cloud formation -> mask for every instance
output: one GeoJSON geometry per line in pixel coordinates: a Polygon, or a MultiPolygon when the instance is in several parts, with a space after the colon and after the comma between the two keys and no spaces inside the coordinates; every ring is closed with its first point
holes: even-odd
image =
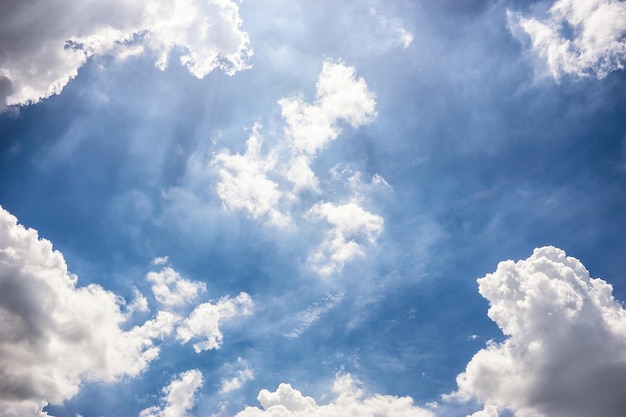
{"type": "Polygon", "coordinates": [[[195,395],[197,391],[203,384],[203,375],[198,369],[185,372],[180,374],[178,379],[171,382],[168,386],[163,389],[164,395],[163,400],[164,404],[163,408],[155,406],[145,409],[140,412],[139,417],[184,417],[188,415],[187,412],[195,405],[195,395]]]}
{"type": "Polygon", "coordinates": [[[5,101],[7,105],[23,105],[37,102],[61,91],[91,56],[111,55],[120,59],[148,52],[155,54],[155,65],[161,69],[166,68],[172,50],[180,55],[180,61],[194,76],[201,78],[217,68],[230,75],[248,67],[247,59],[252,53],[248,35],[241,30],[242,23],[237,2],[228,0],[136,1],[109,0],[87,5],[67,0],[54,1],[28,0],[3,4],[0,21],[0,102],[5,101]]]}
{"type": "MultiPolygon", "coordinates": [[[[626,399],[623,394],[623,388],[626,384],[626,311],[612,295],[612,286],[601,279],[593,279],[580,261],[553,247],[537,248],[527,260],[501,262],[495,272],[478,280],[480,293],[490,302],[489,317],[497,323],[507,337],[503,343],[491,342],[474,356],[457,379],[459,389],[453,396],[463,399],[475,398],[484,403],[514,411],[516,417],[580,417],[589,416],[620,417],[626,409],[626,399]]],[[[482,415],[493,415],[493,408],[484,411],[482,415]]]]}
{"type": "Polygon", "coordinates": [[[623,69],[626,58],[626,2],[615,0],[557,0],[548,11],[547,17],[528,17],[509,12],[509,24],[515,34],[519,37],[524,33],[530,36],[532,50],[545,64],[550,74],[557,80],[565,73],[579,77],[594,76],[600,79],[612,71],[623,69]]]}
{"type": "Polygon", "coordinates": [[[178,317],[169,312],[159,312],[155,318],[126,331],[121,328],[127,317],[121,311],[119,297],[95,284],[77,287],[77,277],[69,273],[62,254],[53,250],[51,242],[39,238],[37,232],[19,225],[16,218],[0,207],[0,382],[0,407],[5,415],[36,415],[47,402],[57,404],[77,394],[82,380],[113,381],[122,376],[136,376],[159,355],[159,348],[152,342],[173,332],[178,317]]]}
{"type": "Polygon", "coordinates": [[[434,417],[432,412],[413,405],[413,400],[409,397],[400,397],[376,394],[366,397],[364,391],[358,387],[358,382],[349,375],[345,375],[337,378],[333,386],[334,397],[327,405],[318,405],[313,398],[305,396],[288,384],[280,384],[276,392],[271,392],[265,389],[261,390],[257,398],[263,408],[253,407],[247,407],[234,417],[261,417],[265,416],[284,417],[329,417],[348,416],[371,417],[434,417]]]}
{"type": "MultiPolygon", "coordinates": [[[[325,59],[316,86],[316,97],[311,103],[298,96],[278,99],[285,125],[284,134],[264,153],[260,125],[255,125],[249,138],[244,153],[232,153],[228,150],[222,150],[213,156],[211,163],[218,171],[217,193],[226,208],[245,210],[252,218],[271,225],[284,228],[296,226],[299,218],[309,222],[324,220],[331,226],[324,240],[309,258],[309,263],[321,276],[329,276],[341,270],[345,263],[358,256],[363,256],[364,243],[373,244],[382,231],[384,222],[382,218],[363,209],[356,198],[345,204],[320,201],[305,211],[300,211],[301,216],[296,220],[293,211],[303,209],[293,202],[299,202],[300,192],[309,191],[316,199],[326,191],[320,187],[318,178],[311,165],[316,156],[341,133],[341,124],[346,123],[355,128],[371,122],[376,116],[376,99],[363,78],[357,77],[355,68],[340,61],[325,59]]],[[[347,185],[358,195],[356,188],[362,188],[359,172],[352,172],[352,176],[347,185]]],[[[380,176],[376,175],[374,180],[386,184],[380,176]]],[[[335,173],[331,170],[335,181],[335,173]]]]}
{"type": "Polygon", "coordinates": [[[157,301],[164,306],[169,308],[183,306],[191,302],[197,297],[199,293],[206,291],[206,285],[201,282],[184,279],[179,273],[170,267],[166,267],[161,272],[149,272],[145,278],[152,284],[152,291],[157,301]]]}
{"type": "Polygon", "coordinates": [[[176,330],[177,339],[184,344],[190,341],[200,339],[199,341],[193,344],[194,350],[198,353],[205,350],[217,349],[222,345],[223,335],[219,326],[224,322],[230,320],[237,316],[248,316],[252,314],[253,304],[251,297],[247,293],[241,292],[236,298],[224,297],[214,303],[209,302],[198,305],[192,312],[189,317],[182,321],[182,322],[176,330]]]}
{"type": "Polygon", "coordinates": [[[373,244],[382,232],[384,224],[383,218],[367,211],[354,202],[339,205],[326,202],[316,204],[307,214],[308,218],[325,220],[331,227],[326,233],[323,241],[317,249],[309,256],[309,261],[320,275],[326,277],[342,269],[345,263],[358,256],[362,256],[364,244],[373,244]]]}

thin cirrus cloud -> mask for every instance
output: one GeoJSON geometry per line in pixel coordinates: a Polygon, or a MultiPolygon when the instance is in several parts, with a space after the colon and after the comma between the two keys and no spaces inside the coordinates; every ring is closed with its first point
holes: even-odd
{"type": "Polygon", "coordinates": [[[542,62],[553,77],[558,80],[564,75],[572,75],[578,77],[594,76],[600,79],[605,77],[612,71],[623,69],[626,58],[626,2],[615,0],[589,0],[585,1],[567,0],[557,0],[544,15],[528,17],[518,13],[508,12],[509,25],[516,36],[521,39],[523,34],[529,36],[531,41],[531,50],[542,62]]]}
{"type": "Polygon", "coordinates": [[[5,4],[0,19],[0,79],[2,83],[0,102],[6,105],[23,105],[37,102],[61,91],[90,57],[108,55],[121,59],[149,52],[155,55],[155,65],[162,70],[167,67],[170,54],[174,51],[180,54],[180,62],[196,77],[201,78],[217,68],[230,75],[249,67],[247,60],[252,53],[248,34],[240,29],[242,24],[237,3],[227,0],[186,0],[174,2],[158,1],[129,2],[117,0],[108,0],[95,5],[64,1],[53,2],[30,0],[5,4]],[[80,14],[80,19],[70,18],[80,14]]]}
{"type": "Polygon", "coordinates": [[[491,303],[488,313],[507,337],[502,343],[491,342],[474,356],[457,379],[459,389],[451,397],[463,399],[474,398],[489,405],[512,410],[516,416],[577,417],[600,415],[607,417],[620,417],[626,408],[623,388],[626,383],[626,311],[612,295],[612,286],[603,280],[591,278],[581,262],[555,247],[537,248],[527,260],[501,262],[495,272],[478,280],[480,293],[491,303]]]}

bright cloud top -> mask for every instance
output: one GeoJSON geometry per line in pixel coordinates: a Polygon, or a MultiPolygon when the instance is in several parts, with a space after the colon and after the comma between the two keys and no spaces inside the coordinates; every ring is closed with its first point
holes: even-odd
{"type": "Polygon", "coordinates": [[[331,417],[348,416],[371,417],[434,417],[433,413],[413,405],[411,397],[399,397],[376,394],[368,397],[349,374],[337,378],[333,386],[334,397],[327,405],[318,405],[313,398],[305,396],[288,384],[280,384],[276,392],[271,392],[265,389],[261,390],[257,398],[263,408],[253,407],[247,407],[234,417],[261,417],[265,416],[284,417],[331,417]]]}
{"type": "Polygon", "coordinates": [[[626,2],[615,0],[557,0],[549,10],[547,18],[543,19],[532,17],[526,17],[509,13],[510,25],[516,33],[520,27],[531,38],[532,50],[544,61],[550,73],[555,79],[559,79],[564,73],[582,77],[594,75],[598,78],[603,78],[611,71],[623,69],[626,58],[626,2]]]}
{"type": "Polygon", "coordinates": [[[127,318],[122,314],[117,296],[95,284],[77,288],[77,277],[68,273],[65,261],[61,253],[53,250],[51,242],[38,238],[37,232],[19,225],[15,217],[0,207],[0,375],[3,382],[0,386],[0,409],[7,413],[40,409],[48,402],[57,403],[76,395],[82,380],[112,381],[125,375],[136,376],[147,367],[148,363],[159,356],[159,348],[152,342],[173,332],[177,318],[172,313],[160,312],[156,318],[125,332],[120,328],[127,318]]]}
{"type": "Polygon", "coordinates": [[[613,298],[611,285],[600,279],[593,279],[580,261],[553,247],[544,247],[535,250],[532,256],[516,263],[512,261],[501,262],[495,272],[478,280],[480,293],[490,302],[489,317],[495,321],[508,338],[502,343],[491,343],[474,356],[457,380],[459,389],[455,395],[461,398],[475,397],[481,402],[513,410],[518,417],[579,417],[597,415],[616,417],[623,415],[626,405],[623,389],[626,384],[626,310],[613,298]]]}
{"type": "Polygon", "coordinates": [[[164,404],[163,408],[155,406],[142,410],[139,415],[141,417],[184,417],[188,415],[187,412],[195,405],[195,395],[197,391],[203,384],[203,375],[198,369],[185,372],[179,375],[179,378],[171,382],[172,383],[163,389],[164,395],[163,400],[164,404]]]}
{"type": "Polygon", "coordinates": [[[0,78],[5,96],[0,98],[8,105],[22,105],[36,102],[60,92],[91,56],[112,55],[120,59],[150,51],[156,54],[156,66],[161,69],[166,68],[170,54],[174,50],[180,54],[180,61],[194,76],[201,78],[217,68],[230,75],[248,67],[247,59],[252,53],[248,35],[240,29],[242,24],[237,3],[227,0],[135,1],[108,0],[86,7],[80,3],[63,0],[52,3],[37,1],[12,2],[4,7],[0,20],[0,78]],[[67,17],[81,15],[80,19],[67,17]]]}

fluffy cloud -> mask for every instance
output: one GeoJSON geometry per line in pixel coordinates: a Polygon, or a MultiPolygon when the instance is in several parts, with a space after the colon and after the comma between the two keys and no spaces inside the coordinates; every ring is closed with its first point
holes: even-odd
{"type": "Polygon", "coordinates": [[[165,395],[163,399],[164,403],[163,408],[155,406],[142,410],[139,415],[141,417],[183,417],[187,416],[187,411],[191,409],[195,403],[195,395],[197,391],[203,384],[203,378],[202,373],[198,370],[190,370],[179,375],[179,378],[171,382],[172,383],[163,389],[165,395]]]}
{"type": "Polygon", "coordinates": [[[108,0],[88,5],[67,0],[49,1],[28,0],[4,4],[0,18],[0,95],[0,100],[9,105],[34,103],[53,94],[59,94],[69,80],[75,77],[79,68],[92,56],[107,54],[122,58],[150,51],[156,54],[156,67],[163,69],[167,66],[170,53],[175,48],[180,54],[180,61],[194,76],[201,78],[218,67],[229,75],[247,67],[246,59],[252,52],[247,34],[240,29],[242,24],[237,3],[227,0],[136,1],[108,0]]]}
{"type": "Polygon", "coordinates": [[[370,122],[376,114],[375,110],[376,104],[374,95],[370,92],[364,79],[356,78],[355,69],[340,62],[325,60],[317,84],[316,98],[312,105],[297,97],[279,99],[279,103],[282,109],[282,115],[286,122],[286,134],[292,141],[293,150],[297,154],[313,155],[320,150],[329,142],[337,138],[340,132],[339,121],[345,121],[355,128],[370,122]]]}
{"type": "Polygon", "coordinates": [[[626,2],[615,0],[557,0],[549,10],[546,19],[528,18],[517,14],[509,13],[510,26],[515,34],[525,33],[530,36],[534,53],[545,62],[550,73],[557,80],[564,74],[570,74],[580,77],[594,75],[598,78],[603,78],[611,71],[623,69],[626,56],[626,2]]]}
{"type": "Polygon", "coordinates": [[[274,170],[276,163],[276,158],[273,154],[263,155],[261,151],[262,139],[259,132],[260,126],[256,125],[246,144],[246,152],[242,154],[232,154],[225,149],[213,157],[212,164],[219,167],[220,180],[217,186],[217,193],[228,209],[245,209],[253,219],[261,219],[273,225],[280,227],[290,225],[289,216],[282,214],[278,207],[283,194],[276,182],[268,178],[268,174],[274,170]]]}
{"type": "Polygon", "coordinates": [[[161,272],[149,272],[145,278],[152,284],[152,291],[157,301],[166,307],[173,307],[182,306],[194,300],[199,293],[206,290],[206,285],[201,282],[185,280],[178,272],[169,267],[165,267],[161,272]]]}
{"type": "Polygon", "coordinates": [[[95,284],[84,287],[77,287],[77,277],[68,273],[64,258],[58,251],[54,251],[50,242],[39,238],[37,232],[17,224],[17,219],[0,207],[0,382],[0,407],[5,415],[38,415],[46,402],[59,403],[77,394],[82,380],[112,381],[125,375],[136,376],[159,354],[159,348],[152,341],[172,333],[178,317],[171,313],[160,312],[156,318],[126,331],[120,329],[127,317],[121,311],[119,297],[95,284]]]}
{"type": "Polygon", "coordinates": [[[332,387],[336,397],[326,405],[318,405],[313,398],[304,396],[297,390],[293,388],[288,384],[281,384],[274,393],[267,390],[261,390],[257,398],[263,409],[255,407],[247,407],[236,415],[236,417],[260,417],[264,416],[283,417],[331,417],[348,416],[371,417],[433,417],[432,412],[413,405],[411,397],[398,397],[375,394],[366,398],[363,390],[359,388],[357,382],[348,374],[337,379],[332,387]]]}
{"type": "Polygon", "coordinates": [[[527,260],[500,262],[496,271],[478,280],[480,293],[490,302],[489,317],[497,323],[507,337],[503,343],[491,343],[475,355],[468,364],[465,372],[457,377],[459,389],[453,396],[464,399],[475,398],[484,403],[513,410],[518,417],[577,417],[590,416],[617,417],[623,415],[626,405],[623,388],[626,384],[626,310],[613,298],[611,285],[600,279],[593,279],[580,261],[553,247],[538,248],[527,260]]]}
{"type": "Polygon", "coordinates": [[[252,314],[253,304],[251,297],[242,291],[236,298],[224,297],[214,303],[209,302],[198,305],[192,312],[189,317],[184,320],[176,330],[177,338],[184,344],[193,339],[201,339],[193,345],[194,350],[198,353],[205,350],[218,349],[221,345],[223,336],[219,326],[224,322],[241,315],[246,316],[252,314]]]}
{"type": "Polygon", "coordinates": [[[364,255],[363,248],[365,244],[373,244],[382,231],[384,223],[383,218],[367,211],[354,202],[341,205],[327,202],[315,204],[306,215],[310,218],[327,220],[331,227],[326,233],[325,239],[310,257],[309,261],[322,276],[329,276],[343,268],[344,264],[355,257],[364,255]]]}

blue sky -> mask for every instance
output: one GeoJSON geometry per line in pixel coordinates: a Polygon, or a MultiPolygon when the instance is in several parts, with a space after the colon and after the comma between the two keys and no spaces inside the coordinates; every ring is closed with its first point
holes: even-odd
{"type": "Polygon", "coordinates": [[[620,417],[626,408],[622,393],[626,378],[626,283],[626,74],[626,3],[614,0],[498,1],[353,1],[335,2],[188,0],[178,2],[109,0],[90,5],[32,0],[4,6],[0,26],[0,412],[8,416],[100,417],[318,416],[620,417]]]}

